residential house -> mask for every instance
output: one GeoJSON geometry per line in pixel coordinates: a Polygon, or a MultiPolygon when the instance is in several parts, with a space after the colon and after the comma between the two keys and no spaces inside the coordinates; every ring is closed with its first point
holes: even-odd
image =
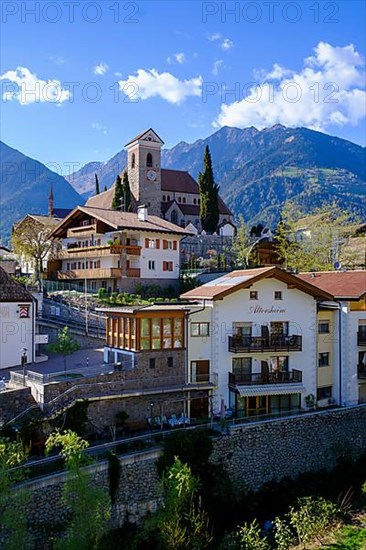
{"type": "Polygon", "coordinates": [[[49,270],[53,278],[67,282],[77,282],[81,289],[96,291],[101,287],[109,291],[133,291],[137,283],[147,285],[155,284],[165,288],[170,286],[177,290],[179,279],[179,248],[180,240],[189,233],[184,229],[158,217],[149,215],[146,206],[140,206],[137,213],[129,213],[109,209],[86,206],[76,208],[52,231],[51,238],[62,240],[62,248],[56,256],[49,270]]]}
{"type": "Polygon", "coordinates": [[[48,342],[48,335],[37,334],[36,326],[37,300],[20,284],[16,281],[0,267],[0,325],[1,335],[0,358],[0,369],[16,366],[19,366],[24,360],[28,363],[37,362],[48,358],[39,352],[39,346],[48,342]]]}

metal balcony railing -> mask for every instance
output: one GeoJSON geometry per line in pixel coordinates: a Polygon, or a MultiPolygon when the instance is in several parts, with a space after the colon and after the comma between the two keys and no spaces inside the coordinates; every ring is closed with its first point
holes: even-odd
{"type": "Polygon", "coordinates": [[[229,336],[228,345],[229,351],[233,353],[241,353],[264,352],[271,351],[275,352],[280,351],[302,351],[302,336],[298,335],[283,336],[275,335],[268,338],[263,337],[243,336],[229,336]]]}
{"type": "Polygon", "coordinates": [[[301,383],[302,381],[302,371],[294,369],[290,371],[278,371],[266,373],[245,373],[239,374],[229,373],[229,386],[234,387],[238,385],[256,385],[301,383]]]}

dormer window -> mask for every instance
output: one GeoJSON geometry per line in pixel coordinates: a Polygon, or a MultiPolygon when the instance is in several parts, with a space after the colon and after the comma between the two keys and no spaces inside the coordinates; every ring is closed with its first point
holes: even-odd
{"type": "Polygon", "coordinates": [[[146,159],[146,166],[148,167],[152,167],[153,165],[152,157],[151,153],[148,153],[146,159]]]}
{"type": "Polygon", "coordinates": [[[135,168],[135,155],[133,152],[131,159],[131,167],[132,169],[135,168]]]}

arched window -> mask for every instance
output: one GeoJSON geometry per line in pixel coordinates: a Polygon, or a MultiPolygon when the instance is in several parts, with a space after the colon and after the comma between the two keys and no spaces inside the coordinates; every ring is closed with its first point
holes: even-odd
{"type": "Polygon", "coordinates": [[[163,202],[166,202],[166,197],[164,194],[163,196],[162,199],[163,197],[163,202]]]}
{"type": "Polygon", "coordinates": [[[135,155],[133,152],[131,159],[131,167],[132,169],[135,168],[135,155]]]}
{"type": "Polygon", "coordinates": [[[186,197],[183,197],[183,203],[186,203],[186,197]]]}
{"type": "Polygon", "coordinates": [[[196,198],[193,199],[193,204],[196,204],[197,202],[196,198]]]}
{"type": "Polygon", "coordinates": [[[168,195],[167,197],[167,201],[170,202],[170,196],[168,195]]]}
{"type": "Polygon", "coordinates": [[[151,153],[148,153],[146,159],[146,166],[148,167],[152,167],[153,165],[152,157],[151,153]]]}
{"type": "Polygon", "coordinates": [[[176,210],[173,210],[171,214],[171,222],[175,224],[177,224],[177,214],[176,210]]]}
{"type": "Polygon", "coordinates": [[[181,203],[181,197],[178,197],[178,203],[181,203]]]}

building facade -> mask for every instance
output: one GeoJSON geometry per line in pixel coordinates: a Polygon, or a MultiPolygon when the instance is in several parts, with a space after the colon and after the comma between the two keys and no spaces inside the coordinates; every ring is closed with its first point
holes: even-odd
{"type": "Polygon", "coordinates": [[[48,358],[44,355],[41,355],[38,351],[39,346],[48,342],[48,335],[37,334],[36,324],[37,306],[37,300],[21,285],[17,282],[0,267],[0,325],[1,335],[0,358],[0,369],[3,369],[21,365],[23,360],[27,363],[42,361],[48,358]]]}
{"type": "Polygon", "coordinates": [[[62,247],[49,269],[51,277],[62,281],[77,282],[82,290],[96,291],[100,288],[104,288],[108,291],[133,291],[137,282],[144,285],[155,284],[165,287],[173,286],[176,290],[179,282],[179,256],[180,240],[188,234],[184,229],[160,218],[150,215],[145,207],[139,207],[138,213],[129,213],[91,207],[77,207],[56,227],[51,236],[62,241],[62,247]]]}
{"type": "MultiPolygon", "coordinates": [[[[121,362],[121,368],[133,370],[142,356],[145,362],[152,360],[153,368],[161,363],[160,355],[168,345],[170,361],[179,360],[180,375],[185,384],[202,385],[206,393],[196,398],[193,404],[187,399],[187,413],[192,418],[220,415],[227,409],[237,418],[295,413],[302,410],[338,405],[349,406],[366,398],[357,378],[357,368],[363,372],[365,352],[364,307],[363,298],[355,302],[352,308],[350,325],[341,328],[343,336],[339,341],[339,322],[344,325],[344,306],[340,308],[334,294],[277,267],[270,267],[233,272],[182,295],[183,304],[152,306],[133,312],[134,320],[122,321],[118,318],[128,313],[114,309],[105,311],[107,318],[107,337],[105,349],[105,362],[121,362]],[[165,322],[160,319],[174,315],[179,317],[184,326],[184,357],[174,347],[172,320],[165,322]]],[[[143,384],[148,382],[153,371],[146,371],[143,384]]]]}

